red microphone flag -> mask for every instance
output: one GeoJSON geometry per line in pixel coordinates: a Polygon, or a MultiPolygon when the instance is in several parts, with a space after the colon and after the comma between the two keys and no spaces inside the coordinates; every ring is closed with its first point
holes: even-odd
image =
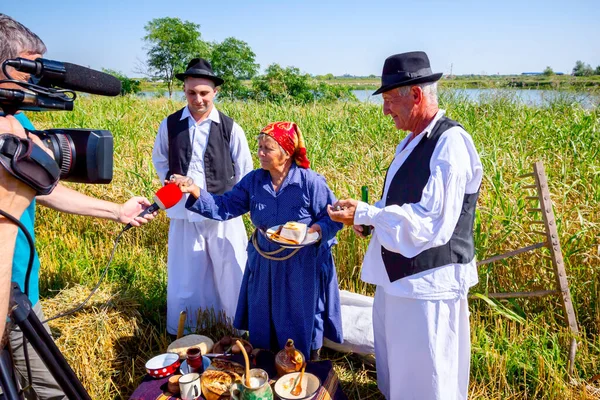
{"type": "Polygon", "coordinates": [[[183,194],[179,188],[175,183],[169,183],[157,191],[154,199],[161,209],[167,209],[172,207],[178,203],[182,199],[183,194]]]}

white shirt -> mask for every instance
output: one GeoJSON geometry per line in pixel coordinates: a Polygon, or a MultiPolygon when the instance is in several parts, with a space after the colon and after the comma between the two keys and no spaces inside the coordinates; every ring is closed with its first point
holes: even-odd
{"type": "MultiPolygon", "coordinates": [[[[197,124],[186,105],[182,113],[181,120],[188,119],[190,140],[192,147],[192,154],[187,174],[201,189],[205,189],[204,156],[212,121],[220,124],[220,115],[214,106],[207,118],[197,124]]],[[[231,158],[234,163],[235,183],[239,182],[245,175],[253,169],[252,159],[245,134],[241,127],[234,122],[231,134],[230,147],[231,158]]],[[[154,146],[152,156],[153,163],[160,179],[163,182],[169,169],[169,145],[167,125],[167,117],[160,124],[154,146]]],[[[168,218],[186,219],[192,222],[198,222],[206,219],[198,214],[185,209],[185,203],[189,195],[185,195],[177,205],[167,210],[168,218]]]]}
{"type": "MultiPolygon", "coordinates": [[[[481,183],[483,171],[481,162],[470,135],[458,125],[449,129],[442,134],[436,145],[430,161],[431,175],[423,191],[422,197],[418,203],[385,206],[385,200],[381,200],[372,206],[360,201],[357,207],[354,223],[374,226],[373,234],[363,261],[361,280],[381,286],[388,294],[403,297],[426,300],[440,300],[462,298],[466,297],[469,288],[478,282],[475,257],[469,264],[451,264],[428,270],[391,282],[390,281],[381,256],[381,246],[410,258],[430,248],[444,245],[450,240],[461,212],[464,195],[478,192],[481,183]]],[[[411,133],[397,146],[395,157],[389,169],[382,198],[385,199],[391,182],[400,167],[425,135],[429,136],[436,123],[444,114],[445,110],[439,110],[434,119],[420,134],[407,144],[411,133]]]]}

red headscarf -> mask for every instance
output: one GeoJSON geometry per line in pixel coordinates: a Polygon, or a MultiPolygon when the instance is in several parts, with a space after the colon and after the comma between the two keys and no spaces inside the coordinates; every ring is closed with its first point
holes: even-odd
{"type": "Polygon", "coordinates": [[[281,121],[269,124],[261,130],[261,133],[271,137],[295,160],[296,164],[302,168],[308,169],[310,166],[310,162],[307,157],[306,150],[302,134],[297,125],[293,122],[281,121]]]}

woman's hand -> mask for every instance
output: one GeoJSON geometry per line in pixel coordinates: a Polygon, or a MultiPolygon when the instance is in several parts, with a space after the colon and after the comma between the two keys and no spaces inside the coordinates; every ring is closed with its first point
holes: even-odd
{"type": "Polygon", "coordinates": [[[199,198],[200,194],[200,188],[194,183],[192,178],[175,174],[173,174],[168,181],[165,179],[165,184],[171,183],[175,183],[183,193],[188,193],[192,194],[195,198],[199,198]]]}
{"type": "Polygon", "coordinates": [[[318,224],[314,224],[308,229],[307,233],[309,233],[318,232],[320,236],[322,235],[322,231],[320,225],[318,224]]]}

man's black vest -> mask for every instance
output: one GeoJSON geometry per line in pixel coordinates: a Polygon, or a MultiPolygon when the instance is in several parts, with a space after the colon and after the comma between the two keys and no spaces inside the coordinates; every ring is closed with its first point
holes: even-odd
{"type": "MultiPolygon", "coordinates": [[[[448,243],[441,246],[428,249],[411,258],[407,258],[400,254],[386,249],[382,246],[381,254],[388,275],[391,282],[417,273],[449,264],[465,264],[471,261],[474,256],[473,228],[478,192],[473,194],[465,194],[461,213],[453,234],[448,243]]],[[[460,124],[448,118],[442,116],[433,128],[429,137],[423,137],[401,166],[391,181],[385,201],[385,205],[402,205],[408,203],[418,203],[431,174],[430,167],[430,161],[437,142],[445,131],[460,124]]]]}
{"type": "MultiPolygon", "coordinates": [[[[207,191],[214,194],[222,194],[231,189],[235,183],[235,170],[230,151],[231,134],[233,127],[233,120],[219,111],[220,123],[212,121],[204,155],[204,172],[207,191]]],[[[169,170],[166,176],[167,180],[172,174],[187,175],[192,154],[192,144],[190,139],[188,119],[181,119],[184,108],[168,116],[167,123],[169,150],[169,170]]]]}

